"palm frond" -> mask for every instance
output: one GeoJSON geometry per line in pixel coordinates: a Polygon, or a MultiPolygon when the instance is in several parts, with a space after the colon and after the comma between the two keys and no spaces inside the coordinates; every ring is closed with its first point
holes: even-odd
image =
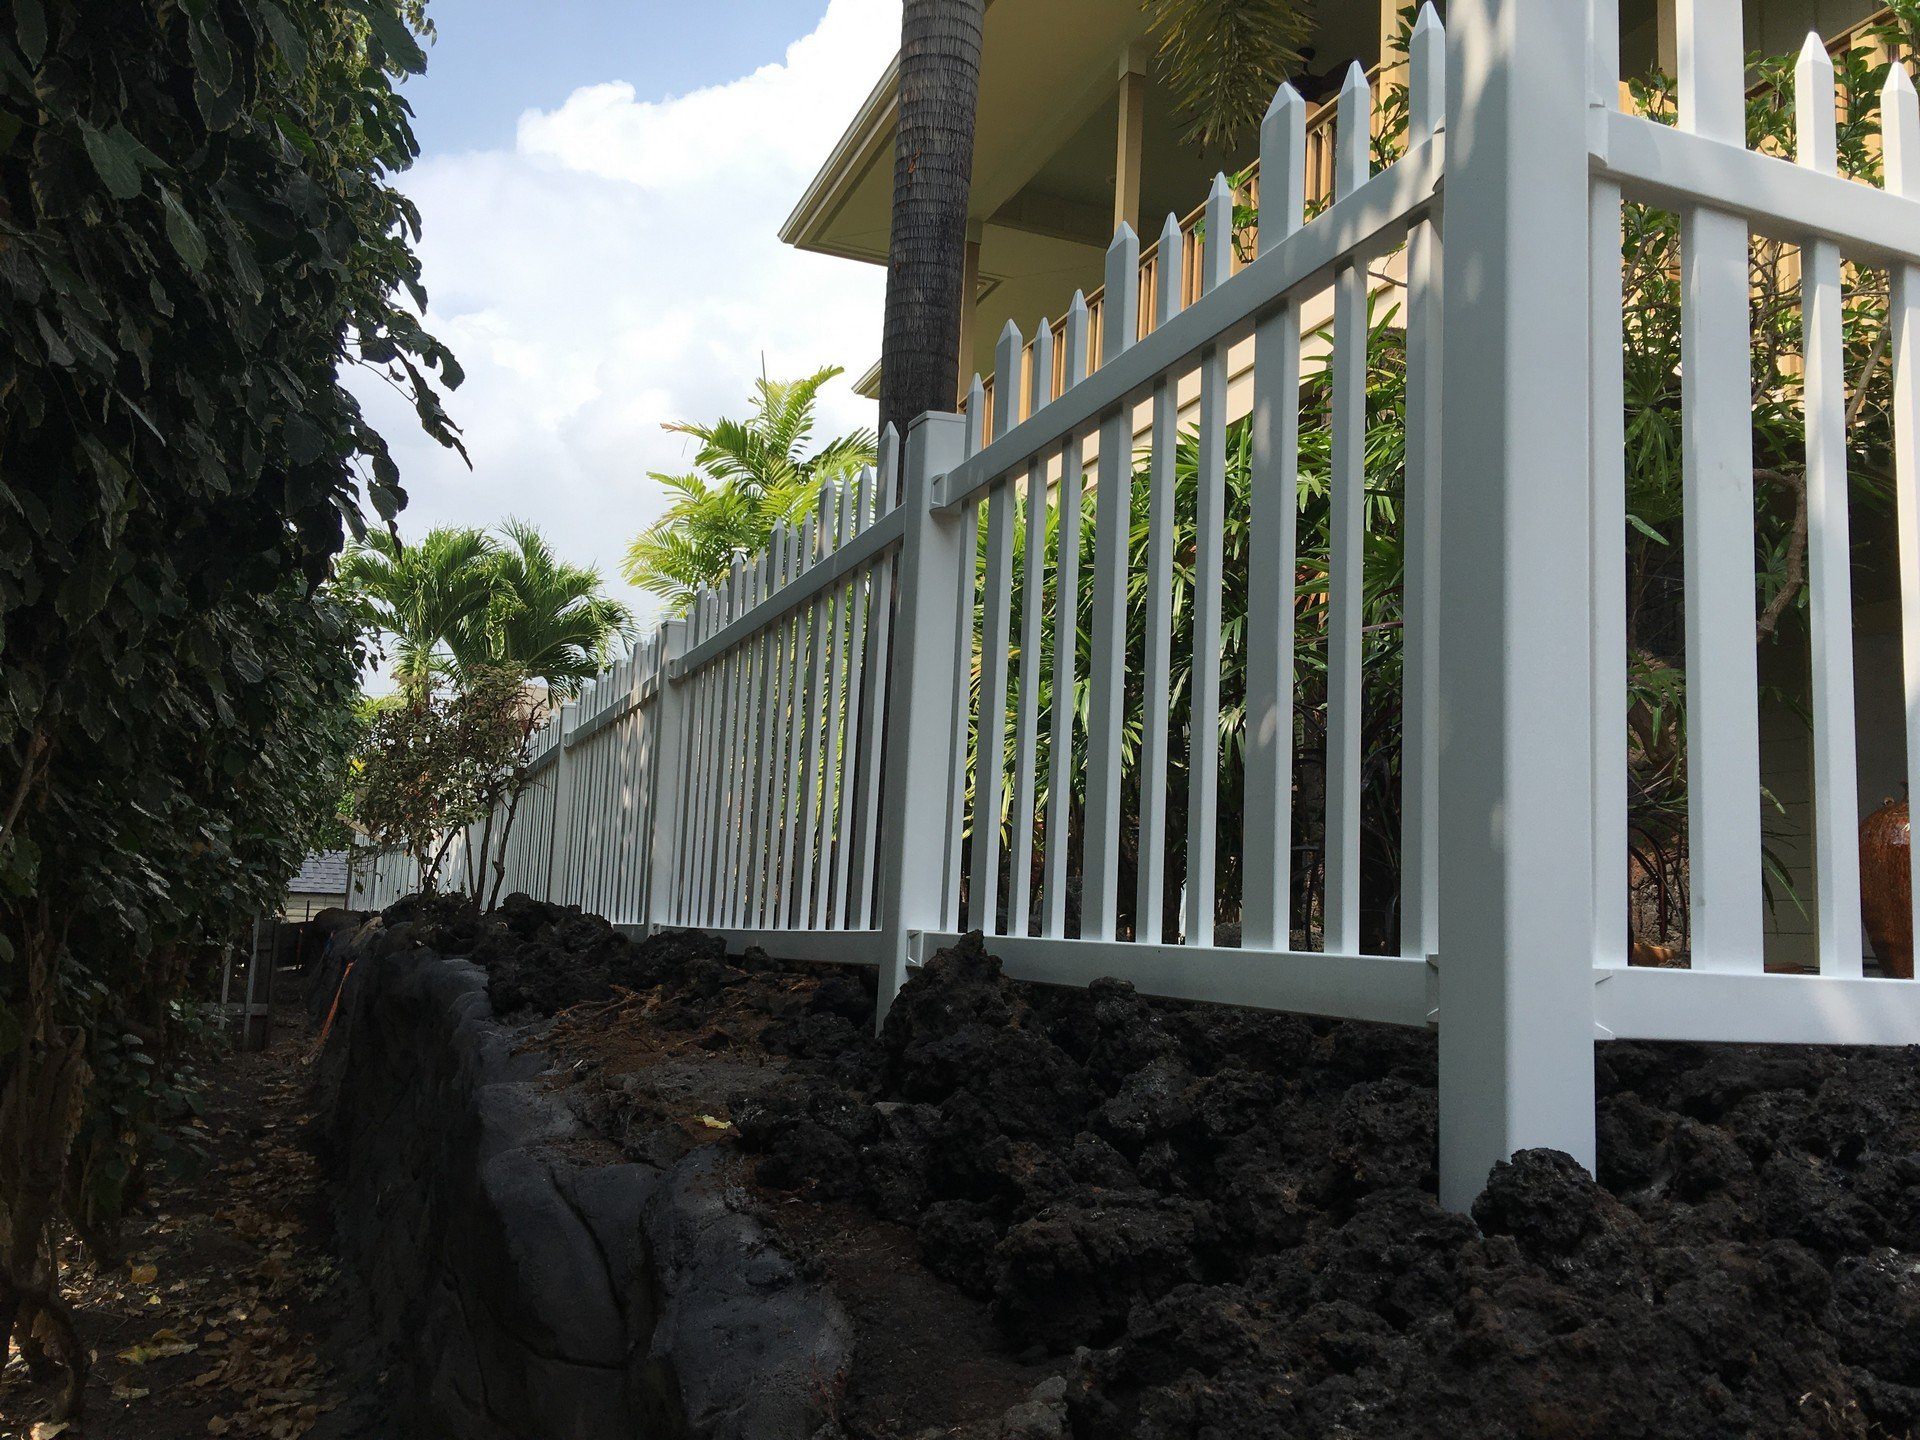
{"type": "Polygon", "coordinates": [[[1280,83],[1297,70],[1313,29],[1309,0],[1144,0],[1151,35],[1157,41],[1159,62],[1187,126],[1185,140],[1206,147],[1230,145],[1258,124],[1280,83]]]}

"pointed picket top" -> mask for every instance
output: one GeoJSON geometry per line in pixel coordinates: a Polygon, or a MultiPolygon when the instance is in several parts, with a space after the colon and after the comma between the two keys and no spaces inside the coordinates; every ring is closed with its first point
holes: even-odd
{"type": "Polygon", "coordinates": [[[1018,418],[1020,406],[1020,370],[1024,340],[1016,323],[1010,318],[1001,332],[996,349],[995,375],[994,438],[999,438],[1008,433],[1018,418]]]}
{"type": "Polygon", "coordinates": [[[1306,165],[1306,103],[1290,82],[1281,84],[1263,120],[1260,139],[1261,192],[1259,248],[1262,253],[1282,239],[1300,229],[1304,222],[1306,165]]]}
{"type": "Polygon", "coordinates": [[[1122,221],[1107,252],[1105,270],[1105,303],[1103,327],[1103,361],[1110,361],[1131,346],[1138,337],[1140,243],[1131,225],[1122,221]]]}
{"type": "Polygon", "coordinates": [[[1065,372],[1063,389],[1070,389],[1084,379],[1088,372],[1088,343],[1090,327],[1090,315],[1083,291],[1076,291],[1070,306],[1065,326],[1064,345],[1065,372]]]}
{"type": "Polygon", "coordinates": [[[825,553],[832,542],[832,535],[830,521],[836,505],[835,483],[829,478],[820,485],[816,503],[817,527],[817,540],[821,553],[825,553]]]}
{"type": "Polygon", "coordinates": [[[849,501],[851,512],[851,530],[849,538],[857,537],[867,529],[870,522],[870,504],[872,473],[871,467],[861,467],[855,472],[850,486],[849,501]]]}
{"type": "Polygon", "coordinates": [[[1177,215],[1169,211],[1157,243],[1155,314],[1155,328],[1163,326],[1181,310],[1185,247],[1185,236],[1177,215]]]}
{"type": "Polygon", "coordinates": [[[1345,198],[1365,183],[1370,173],[1372,100],[1370,88],[1364,69],[1355,61],[1350,67],[1338,96],[1335,144],[1335,200],[1345,198]]]}
{"type": "Polygon", "coordinates": [[[1920,99],[1904,63],[1891,64],[1882,97],[1883,135],[1886,187],[1889,192],[1920,200],[1920,99]]]}
{"type": "Polygon", "coordinates": [[[890,421],[883,429],[879,438],[876,513],[883,514],[892,508],[896,502],[899,478],[899,462],[901,450],[901,437],[896,425],[890,421]]]}
{"type": "Polygon", "coordinates": [[[1052,323],[1044,315],[1038,323],[1032,347],[1031,367],[1028,379],[1028,415],[1036,414],[1052,400],[1054,337],[1052,323]]]}
{"type": "Polygon", "coordinates": [[[1810,32],[1798,58],[1795,69],[1796,161],[1802,166],[1825,173],[1835,173],[1837,166],[1835,72],[1832,60],[1820,33],[1810,32]]]}
{"type": "Polygon", "coordinates": [[[1225,281],[1231,275],[1233,220],[1233,192],[1225,174],[1217,173],[1207,199],[1204,211],[1205,236],[1203,249],[1201,290],[1204,294],[1225,281]]]}
{"type": "Polygon", "coordinates": [[[1410,75],[1409,144],[1416,144],[1443,130],[1445,121],[1445,84],[1446,64],[1444,27],[1433,4],[1429,0],[1422,7],[1411,33],[1408,52],[1410,75]]]}
{"type": "Polygon", "coordinates": [[[985,389],[983,379],[976,371],[969,387],[966,406],[965,453],[970,456],[978,452],[983,445],[984,433],[985,389]]]}

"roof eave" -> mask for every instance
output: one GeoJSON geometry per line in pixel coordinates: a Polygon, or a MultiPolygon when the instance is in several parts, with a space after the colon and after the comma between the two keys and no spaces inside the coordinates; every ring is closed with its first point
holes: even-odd
{"type": "Polygon", "coordinates": [[[897,110],[899,58],[896,53],[778,233],[782,242],[806,250],[824,249],[817,238],[856,176],[870,163],[873,150],[892,134],[897,110]]]}

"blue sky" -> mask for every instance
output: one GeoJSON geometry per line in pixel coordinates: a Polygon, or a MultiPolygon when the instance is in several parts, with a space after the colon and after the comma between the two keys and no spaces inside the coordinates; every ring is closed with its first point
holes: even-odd
{"type": "Polygon", "coordinates": [[[423,147],[434,153],[511,145],[519,115],[528,108],[557,108],[575,89],[607,81],[627,80],[642,95],[665,96],[728,80],[783,58],[787,45],[813,29],[825,8],[824,0],[558,0],[434,0],[430,11],[439,30],[427,74],[412,84],[409,93],[423,147]]]}
{"type": "Polygon", "coordinates": [[[880,267],[797,252],[779,243],[776,232],[898,47],[900,0],[627,0],[436,0],[427,74],[408,83],[424,154],[399,182],[421,209],[428,327],[456,352],[469,378],[446,402],[472,457],[471,470],[421,436],[409,410],[377,376],[350,374],[349,383],[392,446],[411,500],[399,523],[404,538],[443,524],[490,526],[509,516],[535,521],[568,558],[598,565],[613,591],[648,613],[658,607],[617,578],[626,544],[664,509],[664,490],[650,475],[688,469],[691,444],[662,425],[743,414],[757,376],[794,377],[831,364],[849,373],[824,393],[821,437],[874,423],[874,407],[847,383],[877,359],[884,274],[880,267]]]}

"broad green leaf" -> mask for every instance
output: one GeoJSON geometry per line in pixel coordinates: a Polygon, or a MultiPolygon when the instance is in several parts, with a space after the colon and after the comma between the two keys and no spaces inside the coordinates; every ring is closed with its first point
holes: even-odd
{"type": "Polygon", "coordinates": [[[269,32],[296,75],[303,73],[308,63],[308,48],[304,39],[281,7],[270,0],[263,0],[261,10],[269,32]]]}
{"type": "Polygon", "coordinates": [[[46,55],[48,40],[47,22],[42,0],[14,0],[16,33],[22,53],[30,65],[38,67],[46,55]]]}
{"type": "Polygon", "coordinates": [[[142,182],[136,144],[124,127],[116,125],[112,131],[102,131],[92,125],[81,121],[83,142],[94,167],[111,195],[120,200],[132,199],[141,192],[142,182]]]}
{"type": "Polygon", "coordinates": [[[189,268],[197,273],[204,268],[208,255],[207,245],[199,228],[182,206],[177,196],[170,189],[163,189],[162,193],[165,210],[165,226],[169,241],[189,268]]]}
{"type": "Polygon", "coordinates": [[[409,73],[422,73],[427,61],[410,29],[388,0],[356,0],[356,6],[367,18],[375,37],[394,63],[409,73]]]}

